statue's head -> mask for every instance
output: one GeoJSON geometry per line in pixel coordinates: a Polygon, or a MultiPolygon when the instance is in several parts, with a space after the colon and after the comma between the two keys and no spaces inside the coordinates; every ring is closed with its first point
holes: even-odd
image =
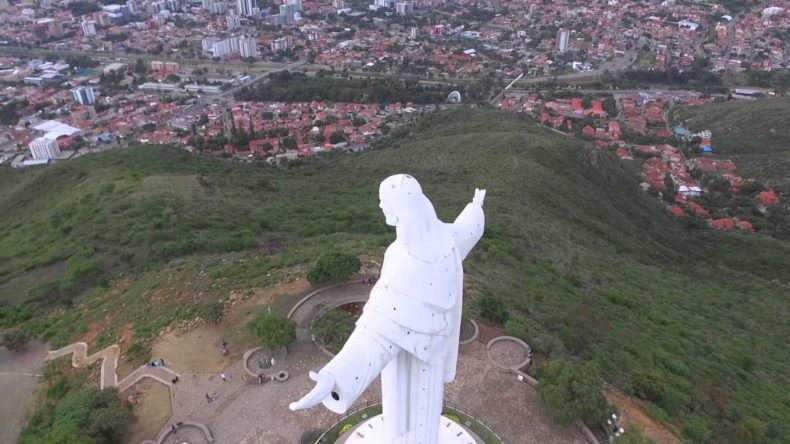
{"type": "MultiPolygon", "coordinates": [[[[425,206],[427,199],[423,194],[420,186],[416,179],[409,175],[405,174],[398,174],[389,177],[382,182],[379,189],[380,207],[385,215],[386,223],[391,226],[397,226],[399,221],[409,218],[409,216],[416,216],[425,206]]],[[[430,201],[426,203],[430,206],[430,201]]],[[[435,212],[433,216],[435,219],[435,212]]]]}

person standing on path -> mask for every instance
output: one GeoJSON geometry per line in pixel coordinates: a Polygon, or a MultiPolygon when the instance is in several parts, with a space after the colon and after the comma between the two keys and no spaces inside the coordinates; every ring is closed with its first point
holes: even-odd
{"type": "Polygon", "coordinates": [[[226,379],[226,375],[223,373],[221,373],[220,376],[222,380],[222,382],[226,382],[227,381],[226,379]]]}

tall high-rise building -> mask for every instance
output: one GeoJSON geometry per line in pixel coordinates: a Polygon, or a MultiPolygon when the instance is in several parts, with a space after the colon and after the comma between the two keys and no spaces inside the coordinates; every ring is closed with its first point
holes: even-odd
{"type": "Polygon", "coordinates": [[[217,37],[204,37],[201,42],[203,51],[211,51],[212,49],[212,45],[217,41],[217,37]]]}
{"type": "Polygon", "coordinates": [[[295,6],[296,11],[301,12],[303,11],[302,6],[302,0],[285,0],[285,5],[295,6]]]}
{"type": "Polygon", "coordinates": [[[239,40],[237,36],[233,36],[219,41],[215,41],[212,45],[212,52],[214,57],[222,57],[232,53],[239,52],[239,40]]]}
{"type": "Polygon", "coordinates": [[[202,0],[202,2],[201,4],[203,9],[207,10],[211,10],[211,5],[212,7],[213,1],[211,0],[202,0]]]}
{"type": "Polygon", "coordinates": [[[91,37],[96,35],[95,22],[92,20],[86,20],[81,24],[81,28],[83,33],[85,37],[91,37]]]}
{"type": "Polygon", "coordinates": [[[87,105],[95,103],[95,93],[91,87],[78,87],[71,90],[74,100],[82,105],[87,105]]]}
{"type": "Polygon", "coordinates": [[[130,14],[135,14],[138,12],[138,8],[135,2],[131,0],[128,0],[126,3],[127,8],[130,14]]]}
{"type": "Polygon", "coordinates": [[[290,24],[296,21],[299,11],[297,8],[301,5],[293,4],[284,4],[280,6],[279,11],[281,16],[283,16],[286,24],[290,24]]]}
{"type": "Polygon", "coordinates": [[[240,54],[242,58],[254,58],[258,56],[258,47],[256,39],[252,38],[240,37],[239,42],[240,54]]]}
{"type": "Polygon", "coordinates": [[[246,16],[253,16],[253,8],[255,8],[255,4],[254,0],[237,0],[237,10],[239,15],[246,16]]]}
{"type": "Polygon", "coordinates": [[[228,29],[231,31],[235,30],[239,28],[240,28],[240,17],[239,15],[231,14],[226,17],[226,21],[228,29]]]}
{"type": "Polygon", "coordinates": [[[272,41],[270,45],[272,52],[282,51],[286,51],[291,48],[292,42],[291,35],[286,35],[288,36],[281,37],[272,41]]]}
{"type": "Polygon", "coordinates": [[[60,150],[56,140],[46,137],[39,137],[29,142],[29,148],[34,159],[56,159],[60,154],[60,150]]]}
{"type": "Polygon", "coordinates": [[[228,12],[228,4],[225,2],[213,2],[210,6],[210,13],[213,14],[224,14],[227,10],[228,12]]]}
{"type": "Polygon", "coordinates": [[[556,49],[561,53],[565,53],[568,48],[568,44],[570,33],[568,29],[560,28],[557,33],[556,42],[556,49]]]}
{"type": "Polygon", "coordinates": [[[411,2],[400,2],[396,3],[396,10],[397,14],[402,15],[409,15],[413,14],[414,10],[414,4],[411,2]]]}

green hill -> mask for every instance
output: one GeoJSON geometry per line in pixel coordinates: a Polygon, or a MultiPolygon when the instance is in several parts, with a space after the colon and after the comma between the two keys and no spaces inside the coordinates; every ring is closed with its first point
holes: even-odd
{"type": "Polygon", "coordinates": [[[475,187],[486,188],[486,234],[465,264],[470,277],[467,304],[485,295],[504,300],[523,337],[545,358],[569,357],[596,363],[609,382],[648,401],[650,414],[681,424],[690,415],[715,431],[713,442],[789,442],[790,438],[788,394],[790,390],[787,309],[790,244],[768,237],[685,230],[670,218],[657,200],[639,191],[638,170],[611,155],[558,136],[515,115],[493,111],[462,109],[429,115],[417,125],[390,136],[369,152],[318,158],[277,168],[196,157],[174,148],[144,147],[89,156],[42,169],[0,172],[0,301],[5,304],[0,322],[61,343],[78,334],[90,321],[112,313],[120,322],[133,321],[136,339],[143,345],[169,322],[209,311],[217,296],[271,281],[279,270],[309,262],[327,248],[378,254],[395,237],[378,210],[378,183],[390,174],[407,171],[419,179],[442,219],[451,220],[471,198],[475,187]],[[215,290],[205,288],[187,304],[177,298],[159,297],[152,306],[141,295],[154,290],[146,274],[199,269],[222,281],[215,290]],[[122,291],[113,286],[118,272],[136,276],[122,291]]]}
{"type": "Polygon", "coordinates": [[[748,102],[737,102],[715,103],[699,106],[681,108],[676,117],[686,121],[688,128],[694,131],[709,129],[713,132],[713,143],[716,151],[733,159],[739,167],[739,171],[746,176],[770,180],[776,183],[782,183],[786,190],[790,190],[790,146],[787,142],[790,138],[790,128],[787,124],[787,117],[790,113],[790,98],[777,98],[748,102]]]}

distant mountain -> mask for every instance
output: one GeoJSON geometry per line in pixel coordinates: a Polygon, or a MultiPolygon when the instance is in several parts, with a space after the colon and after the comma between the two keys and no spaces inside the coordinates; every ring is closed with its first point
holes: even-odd
{"type": "Polygon", "coordinates": [[[21,328],[62,343],[84,330],[86,320],[95,313],[136,311],[135,338],[150,338],[173,318],[186,318],[192,309],[172,296],[140,304],[142,289],[117,293],[105,289],[117,273],[162,273],[209,262],[208,273],[240,288],[257,283],[271,270],[310,262],[324,248],[377,254],[394,238],[378,209],[378,183],[389,175],[405,171],[417,177],[443,220],[452,220],[473,195],[474,187],[486,188],[486,234],[465,264],[469,278],[467,305],[484,295],[503,300],[517,329],[542,359],[563,357],[596,362],[605,378],[621,390],[643,398],[651,415],[680,425],[690,416],[714,430],[714,442],[789,442],[790,349],[787,307],[790,285],[789,244],[766,236],[684,230],[658,201],[640,191],[638,170],[629,163],[543,129],[519,115],[467,108],[428,115],[418,124],[390,135],[369,152],[326,156],[276,167],[195,157],[174,148],[148,146],[89,156],[42,169],[0,172],[0,292],[6,328],[21,328]],[[78,305],[47,316],[43,315],[64,300],[78,305]],[[159,312],[157,303],[173,309],[159,312]]]}

